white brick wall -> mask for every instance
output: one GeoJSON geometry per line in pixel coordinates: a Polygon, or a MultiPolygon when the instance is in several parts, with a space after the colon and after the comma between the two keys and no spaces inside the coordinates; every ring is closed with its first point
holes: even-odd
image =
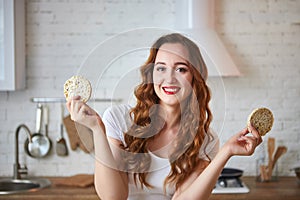
{"type": "MultiPolygon", "coordinates": [[[[220,130],[221,143],[245,126],[246,118],[253,108],[260,106],[267,106],[273,110],[275,117],[275,123],[270,135],[276,137],[280,143],[288,146],[288,153],[279,160],[279,169],[280,175],[292,175],[289,169],[300,161],[300,151],[298,145],[300,138],[298,131],[300,127],[300,104],[298,103],[300,95],[300,56],[300,26],[291,24],[295,22],[300,22],[300,0],[255,0],[251,1],[237,0],[216,0],[216,8],[217,30],[244,76],[234,78],[224,78],[226,102],[220,110],[226,112],[224,126],[222,120],[225,113],[219,112],[215,114],[217,130],[220,130]]],[[[173,28],[175,11],[174,0],[158,1],[134,0],[126,1],[104,0],[78,1],[60,0],[26,0],[26,39],[27,89],[23,91],[11,92],[0,92],[0,176],[11,176],[13,171],[14,154],[14,132],[19,123],[26,123],[34,132],[35,124],[35,104],[30,102],[30,97],[62,97],[62,87],[65,80],[77,72],[81,63],[90,50],[100,42],[117,33],[140,27],[154,27],[173,28]]],[[[23,148],[24,134],[20,134],[20,161],[27,164],[30,174],[34,175],[55,176],[65,176],[80,173],[93,173],[93,156],[86,154],[81,151],[70,151],[70,156],[63,158],[56,155],[53,149],[48,157],[41,159],[34,159],[25,155],[23,148]]],[[[245,175],[255,175],[255,160],[261,152],[261,147],[251,158],[236,157],[230,160],[228,166],[237,167],[245,170],[245,175]]],[[[49,135],[53,142],[59,137],[59,104],[50,103],[50,120],[49,135]]],[[[113,77],[107,77],[96,93],[101,97],[108,97],[114,92],[110,87],[113,77]]],[[[94,105],[101,114],[107,105],[98,103],[94,105]]],[[[115,76],[113,80],[118,81],[121,77],[115,76]]]]}

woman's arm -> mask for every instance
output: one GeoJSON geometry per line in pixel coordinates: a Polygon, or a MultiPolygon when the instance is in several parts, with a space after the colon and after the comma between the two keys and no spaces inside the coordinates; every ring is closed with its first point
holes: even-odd
{"type": "Polygon", "coordinates": [[[249,127],[249,129],[246,128],[228,140],[220,150],[216,156],[207,167],[188,187],[184,188],[179,188],[175,193],[172,200],[176,200],[185,199],[185,200],[192,199],[199,199],[204,200],[208,199],[215,185],[222,170],[229,159],[234,155],[252,155],[257,145],[259,145],[262,141],[261,137],[258,133],[253,127],[249,127]],[[252,136],[246,136],[249,132],[250,129],[252,136]]]}
{"type": "Polygon", "coordinates": [[[76,97],[66,103],[67,107],[71,115],[71,117],[74,121],[83,125],[87,127],[92,130],[93,134],[95,154],[95,188],[100,198],[105,200],[108,199],[114,199],[123,200],[127,199],[128,195],[128,181],[126,173],[119,171],[108,141],[105,132],[105,127],[101,119],[97,113],[87,105],[81,101],[80,102],[80,97],[76,97]]]}
{"type": "Polygon", "coordinates": [[[128,195],[128,183],[127,174],[118,170],[118,166],[115,160],[112,152],[108,142],[104,133],[101,129],[93,131],[94,135],[95,160],[95,186],[97,193],[102,200],[110,199],[114,199],[123,200],[127,199],[128,195]]]}

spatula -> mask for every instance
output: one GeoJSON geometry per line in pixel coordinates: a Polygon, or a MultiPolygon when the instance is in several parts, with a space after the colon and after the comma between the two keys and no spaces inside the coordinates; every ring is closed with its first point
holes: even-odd
{"type": "Polygon", "coordinates": [[[277,161],[281,156],[287,152],[287,147],[283,146],[279,146],[276,151],[274,157],[272,164],[272,169],[273,169],[277,161]]]}
{"type": "Polygon", "coordinates": [[[61,105],[60,122],[60,137],[57,139],[56,144],[56,151],[57,155],[62,156],[66,156],[68,155],[68,151],[66,142],[63,135],[63,131],[64,127],[63,123],[64,111],[64,107],[62,103],[61,105]]]}
{"type": "Polygon", "coordinates": [[[268,140],[268,159],[269,157],[268,164],[268,179],[270,179],[272,175],[272,170],[273,156],[275,148],[275,138],[269,137],[268,140]]]}

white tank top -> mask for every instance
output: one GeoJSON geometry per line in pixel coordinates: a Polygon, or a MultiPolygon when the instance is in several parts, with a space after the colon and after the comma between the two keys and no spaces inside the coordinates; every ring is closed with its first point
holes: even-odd
{"type": "MultiPolygon", "coordinates": [[[[142,189],[138,183],[137,187],[134,183],[133,176],[129,174],[129,195],[128,200],[160,200],[171,199],[175,191],[175,187],[169,186],[166,189],[166,194],[164,194],[164,181],[170,171],[170,164],[168,159],[159,157],[153,153],[149,152],[151,159],[151,163],[149,173],[147,177],[147,182],[154,187],[150,188],[145,187],[142,189]]],[[[105,126],[106,132],[107,137],[110,137],[119,140],[125,145],[124,137],[124,133],[128,131],[132,124],[132,121],[129,113],[131,108],[129,105],[119,105],[112,107],[108,108],[104,113],[102,119],[105,126]]],[[[206,148],[206,152],[211,159],[214,158],[218,151],[219,147],[219,140],[216,134],[213,131],[214,140],[210,142],[206,148]]],[[[200,149],[199,158],[207,160],[206,156],[203,148],[208,141],[206,137],[204,143],[200,149]]]]}

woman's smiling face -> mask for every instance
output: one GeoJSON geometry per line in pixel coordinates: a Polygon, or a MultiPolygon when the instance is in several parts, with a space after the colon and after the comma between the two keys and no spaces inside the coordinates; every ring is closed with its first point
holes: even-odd
{"type": "Polygon", "coordinates": [[[154,65],[153,74],[154,89],[156,93],[159,98],[161,103],[173,106],[178,104],[187,98],[190,94],[192,90],[192,84],[193,76],[188,62],[189,56],[188,52],[184,46],[179,43],[166,43],[161,46],[158,51],[156,57],[154,65]]]}

